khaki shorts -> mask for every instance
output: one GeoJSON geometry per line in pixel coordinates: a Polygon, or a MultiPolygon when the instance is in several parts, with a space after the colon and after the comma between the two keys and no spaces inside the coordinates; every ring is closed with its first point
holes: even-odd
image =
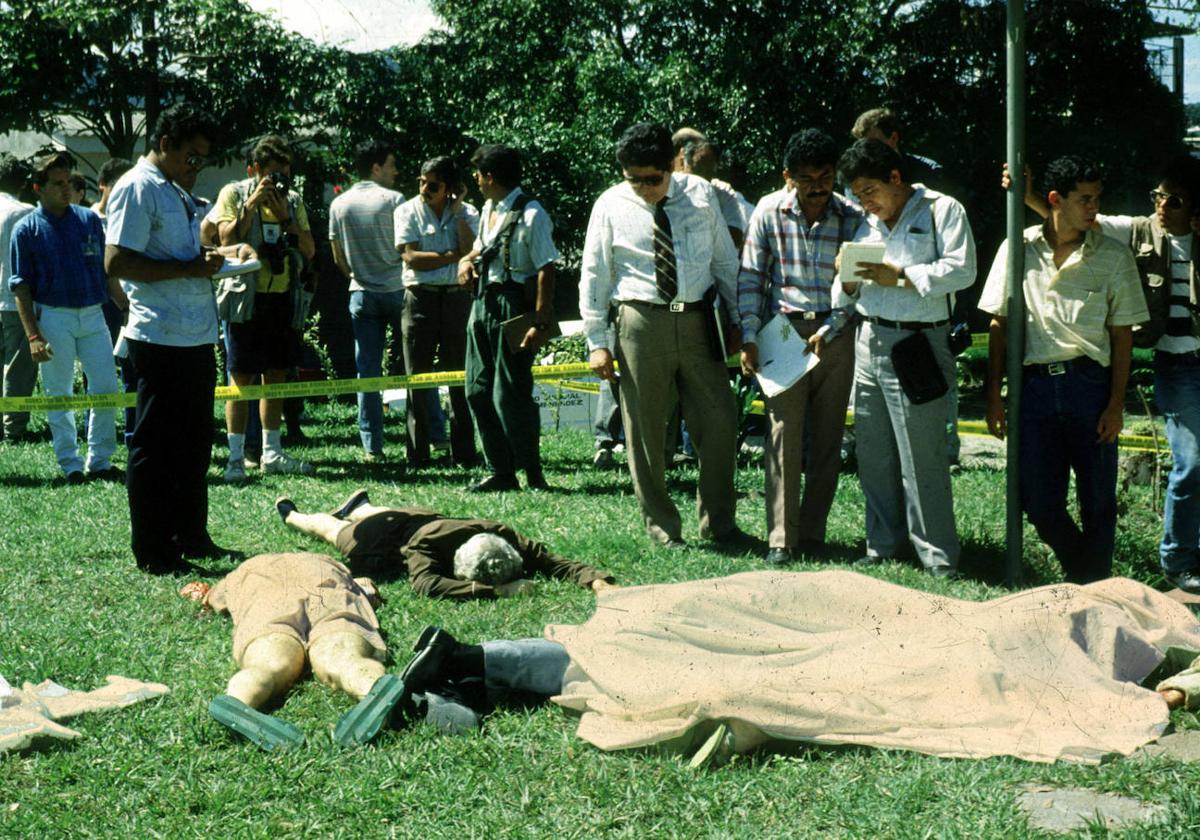
{"type": "Polygon", "coordinates": [[[243,585],[254,606],[237,621],[233,635],[233,657],[240,667],[246,649],[252,641],[276,633],[293,638],[307,650],[318,638],[335,633],[351,633],[361,636],[382,657],[387,650],[379,630],[378,620],[365,592],[351,577],[336,570],[331,570],[329,586],[323,585],[310,592],[280,587],[279,583],[257,575],[248,575],[243,585]]]}

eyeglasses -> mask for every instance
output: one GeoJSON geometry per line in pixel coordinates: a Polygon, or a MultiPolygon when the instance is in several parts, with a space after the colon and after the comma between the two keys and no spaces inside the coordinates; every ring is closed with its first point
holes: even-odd
{"type": "Polygon", "coordinates": [[[634,187],[641,185],[649,187],[657,187],[661,185],[667,173],[659,173],[657,174],[638,176],[625,175],[624,179],[627,183],[634,187]]]}
{"type": "Polygon", "coordinates": [[[1167,209],[1174,210],[1180,209],[1183,205],[1183,197],[1157,190],[1151,190],[1149,194],[1152,201],[1156,206],[1161,200],[1167,209]]]}
{"type": "Polygon", "coordinates": [[[428,181],[422,178],[423,179],[419,179],[419,185],[422,189],[426,189],[430,192],[435,193],[440,192],[445,186],[443,183],[434,181],[428,181]]]}
{"type": "Polygon", "coordinates": [[[198,170],[203,169],[207,163],[207,158],[200,155],[190,155],[185,160],[186,164],[191,168],[198,170]]]}

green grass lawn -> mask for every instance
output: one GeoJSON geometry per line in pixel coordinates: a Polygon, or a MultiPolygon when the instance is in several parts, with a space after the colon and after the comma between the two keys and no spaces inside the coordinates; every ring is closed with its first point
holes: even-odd
{"type": "MultiPolygon", "coordinates": [[[[652,751],[603,753],[574,737],[575,721],[557,707],[494,714],[478,734],[441,738],[421,727],[386,733],[367,749],[348,751],[334,747],[328,733],[351,701],[305,677],[278,712],[304,730],[310,742],[303,750],[269,756],[208,719],[205,706],[233,674],[229,618],[205,616],[175,593],[182,581],[141,575],[130,557],[124,488],[105,484],[69,487],[60,483],[49,443],[0,448],[0,673],[14,683],[51,678],[71,688],[92,689],[111,673],[168,684],[173,692],[165,698],[73,721],[83,738],[0,759],[0,837],[292,837],[565,838],[598,836],[667,837],[1017,837],[1030,835],[1015,803],[1022,783],[1082,786],[1165,803],[1173,819],[1157,836],[1195,838],[1200,830],[1200,767],[1163,760],[1116,760],[1099,766],[1038,765],[1007,759],[966,761],[863,748],[802,748],[739,757],[721,770],[693,773],[679,756],[652,751]]],[[[210,532],[219,543],[251,553],[323,548],[280,524],[271,501],[286,492],[305,510],[330,507],[357,486],[368,486],[374,503],[427,505],[454,514],[499,518],[564,555],[611,570],[623,584],[677,581],[762,568],[758,556],[725,556],[701,544],[681,554],[651,547],[644,538],[626,470],[593,472],[589,437],[566,430],[543,439],[548,478],[562,492],[475,497],[464,491],[467,477],[442,464],[404,476],[395,465],[360,465],[352,404],[310,406],[312,443],[292,451],[319,466],[315,478],[259,478],[242,488],[225,487],[216,464],[210,471],[210,532]]],[[[531,599],[456,604],[415,597],[402,580],[381,584],[386,602],[378,613],[398,666],[423,626],[438,623],[466,641],[539,635],[545,623],[583,622],[593,610],[593,595],[564,583],[542,582],[531,599]]],[[[966,468],[953,479],[966,580],[933,581],[909,566],[885,565],[869,572],[897,583],[975,600],[1003,593],[1004,473],[966,468]]],[[[1117,572],[1156,585],[1158,518],[1149,488],[1135,488],[1124,500],[1115,561],[1117,572]]],[[[856,478],[844,474],[832,516],[829,538],[851,559],[861,553],[863,505],[856,478]]],[[[764,535],[761,465],[746,465],[738,475],[738,521],[751,534],[764,535]]],[[[1060,573],[1028,530],[1025,575],[1028,585],[1058,580],[1060,573]]],[[[688,537],[695,536],[694,470],[673,474],[688,537]]],[[[1194,715],[1176,712],[1177,727],[1200,728],[1194,715]]],[[[390,441],[403,436],[398,418],[388,417],[390,441]]]]}

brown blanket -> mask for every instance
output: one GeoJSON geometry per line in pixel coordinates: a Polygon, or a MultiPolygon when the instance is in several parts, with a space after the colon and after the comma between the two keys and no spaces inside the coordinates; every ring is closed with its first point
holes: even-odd
{"type": "Polygon", "coordinates": [[[1185,607],[1132,580],[1113,579],[1085,586],[1053,585],[982,602],[968,602],[909,589],[850,572],[753,572],[717,579],[601,592],[595,615],[585,625],[549,625],[545,637],[564,644],[572,660],[559,704],[583,712],[578,735],[606,751],[679,739],[705,720],[731,720],[740,752],[771,738],[909,749],[942,756],[967,757],[1010,755],[1032,761],[1096,761],[1110,753],[1127,754],[1160,735],[1168,721],[1168,708],[1157,694],[1138,685],[1156,666],[1168,644],[1200,649],[1200,625],[1185,607]]]}

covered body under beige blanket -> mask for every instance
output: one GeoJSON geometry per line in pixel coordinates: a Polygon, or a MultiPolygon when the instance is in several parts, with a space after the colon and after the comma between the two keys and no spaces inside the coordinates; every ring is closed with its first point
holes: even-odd
{"type": "Polygon", "coordinates": [[[549,625],[545,637],[565,645],[572,661],[557,703],[583,712],[578,735],[605,750],[651,745],[683,736],[707,720],[733,721],[739,752],[771,739],[893,747],[952,757],[1016,756],[1031,761],[1097,761],[1108,753],[1126,754],[1161,735],[1169,717],[1162,697],[1138,684],[1154,670],[1169,645],[1200,649],[1200,625],[1185,607],[1132,580],[1112,579],[1084,586],[1053,585],[981,602],[969,602],[913,590],[847,571],[807,573],[755,572],[702,581],[611,590],[600,594],[595,615],[585,625],[549,625]]]}

